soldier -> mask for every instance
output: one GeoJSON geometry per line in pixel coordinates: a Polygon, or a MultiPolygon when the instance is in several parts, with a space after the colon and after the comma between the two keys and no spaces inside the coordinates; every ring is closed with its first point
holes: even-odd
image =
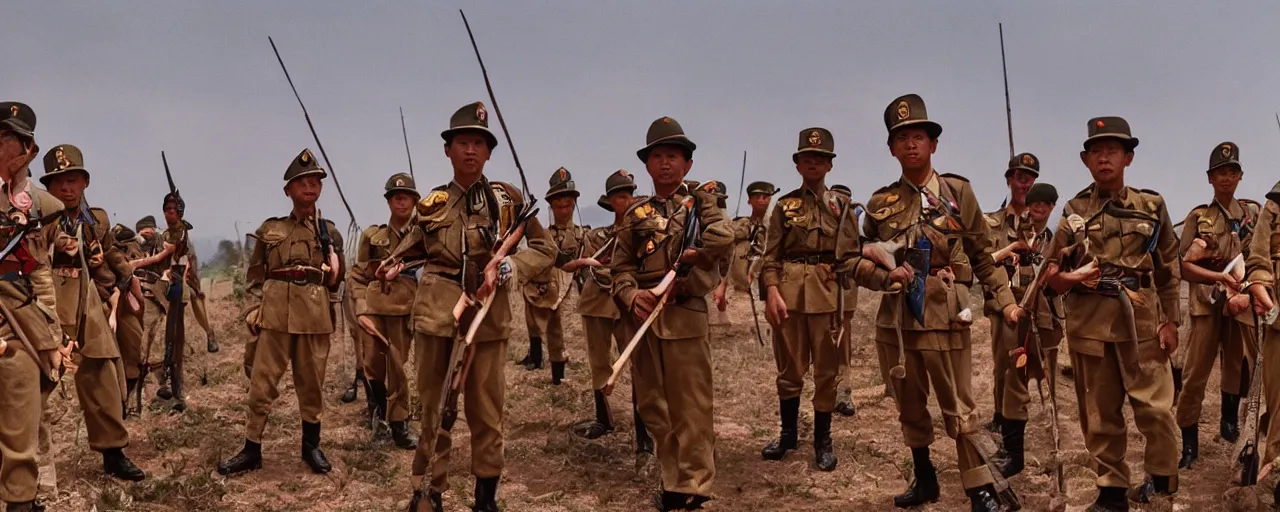
{"type": "Polygon", "coordinates": [[[256,242],[247,273],[248,294],[256,304],[251,305],[245,317],[247,328],[258,339],[255,348],[245,350],[253,356],[247,405],[249,412],[245,429],[245,442],[241,452],[218,465],[218,473],[229,476],[262,467],[261,442],[271,404],[279,396],[278,383],[287,368],[291,365],[302,424],[301,458],[314,473],[327,474],[332,467],[320,447],[323,404],[322,389],[331,335],[334,330],[335,312],[329,299],[344,279],[343,240],[334,223],[321,217],[316,205],[322,191],[322,181],[327,175],[309,149],[304,149],[291,163],[284,174],[284,193],[293,203],[289,216],[268,218],[255,232],[256,242]]]}
{"type": "MultiPolygon", "coordinates": [[[[586,337],[588,357],[591,371],[595,412],[595,420],[579,425],[575,432],[588,439],[595,439],[612,432],[614,428],[613,419],[604,389],[612,372],[612,352],[614,345],[621,354],[629,338],[616,303],[611,294],[613,279],[610,267],[616,231],[624,223],[626,210],[635,200],[633,196],[636,186],[633,178],[626,170],[617,170],[606,179],[606,193],[599,198],[597,205],[615,215],[614,224],[590,230],[584,240],[583,255],[600,255],[595,260],[603,265],[590,269],[579,299],[578,309],[586,337]]],[[[639,412],[636,394],[633,388],[632,399],[637,470],[642,471],[652,461],[654,446],[639,412]]],[[[577,262],[564,265],[566,271],[577,271],[577,262]]]]}
{"type": "MultiPolygon", "coordinates": [[[[142,365],[149,364],[143,351],[143,344],[145,336],[143,324],[145,305],[137,270],[135,270],[127,293],[116,298],[116,326],[115,335],[120,347],[122,361],[126,378],[126,401],[138,388],[142,365]]],[[[113,229],[115,247],[131,262],[145,257],[139,237],[132,229],[117,223],[113,229]]],[[[129,411],[127,403],[124,410],[129,411]]]]}
{"type": "Polygon", "coordinates": [[[883,296],[876,321],[876,342],[890,347],[879,351],[882,365],[904,378],[892,378],[906,445],[911,448],[915,477],[907,492],[894,498],[895,507],[913,507],[939,499],[937,472],[930,459],[929,445],[933,442],[933,426],[927,406],[930,383],[935,391],[948,436],[955,439],[961,480],[974,510],[998,510],[1001,505],[1017,509],[1016,499],[997,498],[988,452],[984,451],[971,388],[971,347],[969,327],[972,320],[965,305],[975,278],[995,296],[998,309],[1009,323],[1017,322],[1023,313],[1014,302],[1005,274],[997,269],[990,255],[989,230],[968,180],[955,174],[937,174],[931,162],[942,127],[928,118],[923,100],[915,94],[899,97],[889,104],[884,113],[889,151],[901,164],[902,174],[900,180],[876,191],[867,205],[868,216],[861,231],[874,248],[900,244],[908,249],[902,265],[884,258],[854,257],[855,278],[859,287],[894,291],[906,283],[904,290],[883,296]]]}
{"type": "Polygon", "coordinates": [[[28,105],[16,102],[0,102],[0,192],[0,208],[4,213],[0,228],[0,237],[7,248],[14,236],[22,237],[12,249],[0,253],[0,314],[5,320],[0,326],[0,409],[5,413],[0,415],[0,500],[10,512],[28,512],[45,508],[37,500],[37,455],[44,401],[55,388],[64,367],[71,364],[71,346],[60,348],[64,336],[56,314],[56,296],[49,267],[50,244],[58,231],[56,221],[63,208],[61,201],[31,183],[28,164],[40,154],[33,135],[37,117],[28,105]]]}
{"type": "Polygon", "coordinates": [[[1224,272],[1226,266],[1247,248],[1262,206],[1251,200],[1236,199],[1234,194],[1242,176],[1238,145],[1224,141],[1213,149],[1207,174],[1215,196],[1211,203],[1195,207],[1184,220],[1180,247],[1181,275],[1188,284],[1191,333],[1187,348],[1183,390],[1177,403],[1177,419],[1183,442],[1179,468],[1190,468],[1198,457],[1198,425],[1205,388],[1215,360],[1221,351],[1221,403],[1220,436],[1233,444],[1239,436],[1238,417],[1241,396],[1248,393],[1251,363],[1257,354],[1257,341],[1254,336],[1252,315],[1246,312],[1232,317],[1224,308],[1226,303],[1225,288],[1235,289],[1239,284],[1231,273],[1224,272]],[[1188,254],[1193,244],[1200,246],[1194,252],[1204,255],[1196,258],[1188,254]]]}
{"type": "MultiPolygon", "coordinates": [[[[140,360],[151,361],[152,352],[163,348],[163,343],[155,344],[156,335],[163,337],[165,316],[168,305],[164,297],[164,283],[161,279],[166,267],[164,261],[175,249],[171,247],[166,248],[162,238],[158,237],[156,219],[149,215],[136,222],[135,227],[137,235],[142,239],[141,246],[143,256],[130,262],[135,278],[139,279],[145,301],[143,308],[144,349],[148,352],[141,355],[140,360]]],[[[155,395],[164,400],[172,399],[172,394],[168,387],[167,368],[161,367],[157,380],[160,384],[155,395]]]]}
{"type": "Polygon", "coordinates": [[[1157,192],[1125,186],[1125,170],[1132,162],[1139,139],[1132,137],[1128,122],[1119,117],[1091,118],[1080,158],[1092,174],[1093,183],[1067,202],[1049,250],[1048,285],[1064,295],[1067,317],[1088,320],[1067,322],[1066,333],[1077,379],[1084,379],[1085,399],[1089,413],[1085,442],[1096,463],[1099,494],[1091,510],[1127,510],[1126,489],[1130,485],[1129,466],[1125,460],[1126,422],[1122,409],[1126,398],[1131,405],[1135,423],[1146,440],[1144,463],[1148,476],[1132,495],[1133,500],[1147,504],[1156,494],[1169,495],[1177,491],[1177,441],[1172,407],[1173,385],[1168,356],[1176,351],[1179,310],[1178,243],[1162,197],[1157,192]]]}
{"type": "Polygon", "coordinates": [[[718,296],[724,296],[728,286],[732,284],[734,291],[750,294],[751,285],[759,273],[761,263],[758,256],[763,249],[768,220],[765,216],[769,209],[773,196],[780,190],[769,182],[757,181],[747,185],[748,203],[752,211],[749,216],[736,218],[732,221],[735,237],[734,246],[728,277],[717,290],[718,296]],[[752,256],[757,256],[753,263],[752,256]]]}
{"type": "Polygon", "coordinates": [[[542,339],[546,340],[551,363],[552,385],[561,385],[567,360],[559,307],[571,285],[560,282],[556,268],[581,256],[583,229],[574,225],[573,216],[579,194],[569,172],[563,166],[553,173],[549,181],[549,189],[545,198],[550,206],[553,223],[548,229],[557,250],[556,265],[536,275],[528,277],[521,289],[524,298],[526,324],[530,339],[530,347],[527,355],[519,364],[531,371],[542,367],[542,339]]]}
{"type": "Polygon", "coordinates": [[[773,327],[773,348],[777,365],[777,388],[780,402],[781,434],[761,451],[766,460],[780,460],[797,445],[797,421],[805,374],[812,363],[814,374],[814,425],[813,440],[816,466],[823,471],[833,471],[838,463],[830,436],[830,425],[840,379],[840,342],[845,324],[845,290],[853,255],[858,245],[857,218],[847,197],[827,189],[825,181],[836,157],[832,135],[827,129],[815,127],[800,131],[797,151],[792,157],[802,181],[802,186],[781,197],[770,218],[764,250],[761,283],[766,289],[766,316],[773,327]]]}
{"type": "Polygon", "coordinates": [[[471,435],[472,471],[476,478],[474,511],[497,512],[496,493],[504,466],[503,435],[507,343],[511,332],[510,288],[498,279],[514,265],[520,274],[535,275],[545,271],[554,261],[556,251],[546,230],[535,217],[527,220],[523,233],[528,249],[496,259],[495,247],[524,208],[522,193],[508,183],[487,180],[482,171],[498,141],[489,129],[487,111],[479,101],[460,108],[450,119],[450,128],[442,132],[445,154],[453,165],[453,178],[448,184],[437,187],[417,205],[417,225],[393,251],[378,270],[379,279],[395,279],[404,267],[402,256],[426,257],[413,310],[418,391],[421,403],[422,431],[412,465],[411,483],[415,489],[409,509],[417,510],[428,502],[434,511],[442,510],[442,494],[447,487],[452,446],[452,434],[441,426],[441,406],[450,384],[446,382],[456,337],[468,328],[469,323],[460,324],[451,312],[464,293],[480,302],[493,293],[490,311],[480,322],[471,346],[471,364],[462,385],[466,418],[471,435]],[[432,470],[426,497],[421,492],[428,469],[432,470]]]}
{"type": "Polygon", "coordinates": [[[84,416],[90,448],[103,454],[103,471],[113,477],[131,481],[142,481],[146,475],[121,451],[130,441],[123,417],[125,383],[120,351],[103,305],[113,288],[120,286],[127,292],[133,269],[115,247],[107,212],[100,208],[90,208],[84,201],[84,192],[91,182],[81,151],[73,145],[59,145],[47,152],[44,158],[45,173],[39,180],[65,205],[52,262],[58,312],[63,332],[68,333],[80,344],[75,375],[76,391],[84,416]]]}
{"type": "MultiPolygon", "coordinates": [[[[642,417],[655,436],[663,484],[660,505],[663,510],[696,509],[709,500],[715,473],[714,446],[713,393],[706,297],[718,284],[717,262],[732,248],[732,230],[710,193],[683,185],[682,179],[692,167],[692,156],[696,147],[676,121],[665,116],[653,122],[647,132],[646,145],[636,152],[653,181],[654,196],[631,204],[619,229],[613,257],[614,293],[629,323],[643,323],[659,304],[660,296],[651,291],[669,272],[678,271],[673,287],[665,296],[669,304],[654,321],[637,346],[632,356],[632,375],[642,417]],[[700,228],[700,248],[682,247],[688,227],[700,228]]],[[[628,325],[629,336],[635,332],[634,326],[628,325]]]]}
{"type": "Polygon", "coordinates": [[[186,306],[199,291],[197,270],[198,266],[194,248],[188,235],[193,226],[184,220],[185,202],[176,191],[171,191],[162,199],[162,209],[167,228],[157,236],[169,254],[163,257],[157,265],[161,270],[161,280],[154,286],[153,293],[165,304],[164,363],[167,382],[163,382],[157,391],[157,396],[172,401],[171,406],[174,411],[181,412],[186,409],[184,387],[184,371],[187,353],[185,321],[186,306]],[[176,307],[175,301],[182,302],[180,317],[169,317],[176,307]]]}
{"type": "MultiPolygon", "coordinates": [[[[1051,398],[1056,405],[1056,389],[1057,379],[1061,372],[1058,366],[1060,347],[1064,334],[1063,316],[1064,308],[1061,297],[1047,287],[1042,290],[1044,295],[1035,309],[1035,323],[1044,353],[1042,359],[1049,364],[1046,368],[1046,379],[1051,398]]],[[[1052,184],[1037,182],[1027,192],[1025,201],[1027,205],[1030,223],[1040,234],[1040,250],[1034,258],[1047,259],[1047,249],[1054,233],[1047,227],[1049,217],[1054,213],[1059,197],[1056,189],[1052,184]]],[[[1083,407],[1083,379],[1072,379],[1078,391],[1077,398],[1078,413],[1081,419],[1082,428],[1087,428],[1087,409],[1083,407]]]]}
{"type": "MultiPolygon", "coordinates": [[[[839,414],[846,417],[852,417],[857,413],[853,404],[851,384],[849,378],[849,369],[851,365],[852,353],[852,322],[857,310],[857,303],[858,299],[857,286],[851,284],[844,290],[845,298],[844,326],[840,340],[838,373],[840,377],[837,386],[837,401],[834,411],[839,414]]],[[[861,215],[864,209],[861,205],[852,201],[852,192],[846,185],[836,184],[831,186],[830,190],[843,196],[850,201],[853,209],[852,215],[861,215]]],[[[889,377],[887,373],[888,367],[883,367],[882,372],[882,380],[885,384],[886,395],[889,389],[889,377]]],[[[883,344],[875,344],[878,349],[882,349],[883,344]]]]}
{"type": "Polygon", "coordinates": [[[420,198],[414,179],[406,173],[398,173],[391,176],[385,184],[384,193],[390,212],[389,224],[370,226],[362,234],[358,248],[355,270],[350,274],[355,282],[352,289],[358,323],[368,335],[368,342],[363,348],[363,363],[375,405],[372,416],[375,421],[387,421],[394,445],[409,451],[417,446],[419,440],[409,430],[409,399],[408,382],[404,366],[413,338],[411,315],[417,284],[411,276],[401,276],[388,282],[378,281],[374,275],[378,266],[413,228],[415,217],[414,207],[420,198]]]}
{"type": "MultiPolygon", "coordinates": [[[[1246,280],[1241,283],[1242,296],[1253,303],[1253,311],[1260,315],[1267,315],[1275,306],[1277,263],[1280,259],[1280,183],[1277,183],[1266,196],[1266,201],[1255,224],[1257,230],[1251,238],[1248,248],[1246,280]]],[[[1276,349],[1280,345],[1271,339],[1280,331],[1280,323],[1273,323],[1266,330],[1261,347],[1262,365],[1261,374],[1264,397],[1263,405],[1267,411],[1280,411],[1280,379],[1265,377],[1280,372],[1280,353],[1276,349]]],[[[1258,428],[1266,430],[1266,445],[1260,462],[1264,464],[1262,471],[1272,468],[1280,458],[1280,416],[1269,415],[1270,421],[1260,424],[1258,428]]],[[[1241,308],[1240,299],[1233,297],[1228,303],[1228,311],[1234,313],[1250,309],[1248,301],[1241,308]]],[[[1280,483],[1272,491],[1276,503],[1280,503],[1280,483]]]]}

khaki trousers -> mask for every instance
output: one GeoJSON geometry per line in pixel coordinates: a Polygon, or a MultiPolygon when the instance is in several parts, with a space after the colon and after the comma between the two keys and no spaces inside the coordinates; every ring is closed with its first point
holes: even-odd
{"type": "MultiPolygon", "coordinates": [[[[1267,411],[1280,411],[1280,331],[1269,328],[1265,335],[1262,348],[1263,367],[1260,371],[1263,385],[1263,402],[1267,411]]],[[[1266,442],[1264,456],[1261,462],[1265,464],[1280,457],[1280,413],[1266,414],[1269,419],[1269,423],[1264,425],[1260,423],[1258,428],[1266,430],[1266,442]]]]}
{"type": "Polygon", "coordinates": [[[207,335],[213,332],[207,313],[206,300],[205,296],[193,293],[188,303],[193,315],[198,323],[207,335]]]}
{"type": "Polygon", "coordinates": [[[622,322],[616,319],[582,316],[583,327],[587,340],[587,353],[591,374],[593,390],[602,390],[612,374],[613,354],[615,343],[619,354],[623,351],[630,340],[627,336],[622,322]]]}
{"type": "MultiPolygon", "coordinates": [[[[1001,416],[1010,420],[1025,421],[1029,419],[1028,407],[1031,401],[1031,394],[1028,386],[1029,382],[1023,381],[1018,374],[1018,370],[1008,353],[1023,345],[1023,340],[1019,339],[1016,325],[1011,325],[1004,321],[1003,315],[988,315],[992,337],[993,384],[994,405],[1001,416]]],[[[1045,358],[1056,358],[1061,335],[1052,329],[1038,328],[1038,334],[1045,358]]],[[[1046,374],[1050,370],[1046,367],[1046,374]]]]}
{"type": "Polygon", "coordinates": [[[78,354],[74,356],[77,366],[74,376],[77,397],[85,419],[86,435],[91,449],[99,452],[114,448],[122,448],[128,445],[128,434],[123,417],[124,398],[120,385],[123,368],[120,358],[100,359],[88,358],[78,354]]]}
{"type": "Polygon", "coordinates": [[[1097,487],[1129,487],[1131,480],[1125,456],[1127,447],[1127,430],[1123,407],[1126,400],[1130,403],[1137,428],[1146,439],[1144,462],[1146,472],[1154,476],[1175,476],[1178,470],[1179,444],[1172,407],[1173,387],[1171,368],[1168,358],[1160,348],[1158,339],[1142,340],[1135,349],[1123,347],[1126,342],[1103,342],[1071,339],[1073,352],[1080,352],[1075,359],[1077,379],[1084,381],[1084,403],[1087,408],[1087,427],[1084,432],[1086,445],[1097,464],[1097,487]]]}
{"type": "Polygon", "coordinates": [[[828,413],[834,410],[837,398],[836,394],[841,378],[840,368],[844,355],[837,340],[832,339],[832,323],[837,322],[835,313],[813,314],[790,312],[788,318],[773,332],[773,345],[777,371],[776,384],[779,398],[783,400],[801,397],[804,385],[804,377],[812,363],[814,387],[813,407],[815,412],[828,413]]]}
{"type": "MultiPolygon", "coordinates": [[[[143,324],[143,311],[127,312],[122,309],[118,312],[117,321],[116,338],[119,346],[126,379],[137,379],[140,373],[140,366],[145,360],[142,353],[145,336],[143,324]]],[[[121,298],[122,303],[128,298],[121,298]]]]}
{"type": "Polygon", "coordinates": [[[1216,314],[1191,317],[1191,331],[1186,348],[1186,359],[1183,369],[1183,389],[1177,404],[1177,423],[1179,427],[1189,427],[1197,424],[1201,416],[1204,393],[1215,361],[1221,352],[1221,393],[1235,395],[1247,395],[1248,391],[1241,389],[1243,367],[1247,358],[1250,372],[1257,353],[1257,342],[1252,328],[1231,318],[1216,314]]]}
{"type": "Polygon", "coordinates": [[[551,362],[563,362],[568,361],[565,352],[565,344],[561,319],[558,310],[540,308],[530,305],[526,301],[526,324],[530,337],[539,337],[545,342],[548,353],[548,357],[551,362]]]}
{"type": "MultiPolygon", "coordinates": [[[[408,384],[405,367],[394,364],[386,346],[382,341],[366,334],[363,349],[363,368],[367,379],[385,381],[387,392],[387,421],[397,422],[406,420],[410,415],[408,384]]],[[[409,315],[397,316],[368,315],[376,327],[391,343],[401,362],[406,364],[413,337],[411,320],[409,315]]]]}
{"type": "MultiPolygon", "coordinates": [[[[460,411],[464,416],[471,435],[472,473],[477,478],[501,477],[505,463],[503,434],[505,393],[505,372],[507,340],[475,342],[475,355],[459,399],[460,411]]],[[[430,468],[432,490],[443,492],[447,489],[452,447],[451,433],[440,428],[442,402],[447,384],[445,380],[454,344],[454,339],[415,333],[415,356],[417,368],[417,385],[421,406],[422,430],[412,464],[412,476],[424,476],[430,468]]]]}
{"type": "MultiPolygon", "coordinates": [[[[715,474],[715,439],[713,409],[713,392],[710,343],[707,336],[664,341],[649,331],[639,342],[632,356],[633,384],[641,417],[654,438],[661,470],[662,490],[710,497],[715,474]]],[[[627,330],[633,333],[636,326],[627,321],[627,330]]]]}
{"type": "Polygon", "coordinates": [[[852,320],[854,316],[854,312],[846,312],[843,325],[843,332],[838,349],[839,353],[839,360],[838,367],[839,381],[837,389],[839,400],[851,400],[851,387],[849,371],[851,366],[852,358],[852,320]]]}
{"type": "MultiPolygon", "coordinates": [[[[0,386],[4,386],[0,394],[0,426],[0,502],[24,502],[34,500],[37,493],[38,466],[37,462],[38,442],[42,419],[43,398],[48,393],[41,388],[52,389],[52,385],[42,375],[36,362],[14,342],[10,343],[8,349],[0,358],[0,386]]],[[[2,328],[6,338],[13,339],[11,327],[6,324],[2,328]]]]}
{"type": "Polygon", "coordinates": [[[279,381],[287,369],[292,365],[292,374],[302,422],[319,424],[323,408],[322,390],[330,345],[330,334],[293,334],[262,328],[255,350],[248,401],[249,416],[246,426],[246,439],[255,442],[261,442],[271,404],[279,397],[279,381]]]}
{"type": "MultiPolygon", "coordinates": [[[[981,435],[971,388],[971,348],[969,331],[905,331],[901,332],[907,346],[920,345],[915,338],[933,336],[961,336],[963,348],[958,350],[906,350],[904,364],[906,371],[905,379],[889,379],[897,400],[905,443],[910,448],[928,447],[934,442],[933,422],[928,407],[930,385],[936,394],[947,436],[955,440],[962,483],[965,489],[977,488],[994,482],[990,469],[974,446],[964,438],[969,435],[981,435]]],[[[877,328],[877,343],[884,346],[880,352],[882,368],[890,368],[896,364],[898,340],[894,328],[877,328]]]]}

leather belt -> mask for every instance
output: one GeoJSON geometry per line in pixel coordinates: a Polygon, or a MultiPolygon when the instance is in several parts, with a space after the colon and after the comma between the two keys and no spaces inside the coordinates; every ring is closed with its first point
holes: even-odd
{"type": "Polygon", "coordinates": [[[783,262],[810,265],[823,264],[834,264],[836,263],[834,254],[808,254],[810,255],[795,256],[783,258],[783,262]]]}
{"type": "Polygon", "coordinates": [[[77,267],[52,267],[52,274],[56,276],[70,278],[79,278],[81,273],[82,269],[77,267]]]}
{"type": "Polygon", "coordinates": [[[1099,283],[1096,288],[1090,288],[1083,285],[1077,285],[1072,288],[1073,292],[1110,296],[1114,297],[1120,293],[1121,287],[1135,291],[1140,289],[1151,288],[1154,284],[1152,274],[1147,271],[1140,271],[1115,267],[1104,267],[1099,283]]]}
{"type": "Polygon", "coordinates": [[[134,269],[133,276],[147,283],[152,284],[160,280],[162,276],[158,273],[147,269],[134,269]]]}
{"type": "Polygon", "coordinates": [[[298,285],[319,285],[323,284],[324,278],[324,273],[319,269],[313,267],[299,266],[295,266],[282,269],[273,270],[268,272],[268,279],[272,280],[283,281],[298,285]]]}

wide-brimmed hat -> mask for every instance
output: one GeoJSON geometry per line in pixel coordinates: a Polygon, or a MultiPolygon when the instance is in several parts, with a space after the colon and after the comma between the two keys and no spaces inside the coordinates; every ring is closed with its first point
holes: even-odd
{"type": "Polygon", "coordinates": [[[686,136],[682,127],[677,121],[665,116],[652,122],[646,134],[646,145],[637,151],[637,155],[642,162],[647,162],[648,155],[654,148],[660,145],[674,145],[679,146],[685,150],[687,155],[691,155],[696,149],[696,144],[686,136]]]}

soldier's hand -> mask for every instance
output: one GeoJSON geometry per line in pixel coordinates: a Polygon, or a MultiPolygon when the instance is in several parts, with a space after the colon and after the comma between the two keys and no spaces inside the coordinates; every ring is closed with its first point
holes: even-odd
{"type": "Polygon", "coordinates": [[[1007,324],[1016,325],[1021,320],[1026,313],[1026,311],[1017,304],[1010,304],[1003,308],[1003,315],[1007,324]]]}
{"type": "Polygon", "coordinates": [[[599,267],[603,264],[594,258],[586,257],[588,258],[580,258],[572,260],[565,264],[562,268],[562,270],[569,273],[573,273],[586,267],[599,267]]]}
{"type": "Polygon", "coordinates": [[[1260,315],[1264,315],[1270,312],[1274,307],[1274,303],[1268,291],[1264,285],[1260,283],[1254,283],[1249,287],[1247,291],[1252,298],[1255,310],[1260,315]]]}
{"type": "Polygon", "coordinates": [[[889,275],[889,281],[904,284],[910,282],[914,275],[914,272],[910,265],[904,264],[892,270],[889,275]]]}
{"type": "Polygon", "coordinates": [[[0,338],[0,356],[4,355],[7,352],[8,344],[3,338],[0,338]]]}
{"type": "Polygon", "coordinates": [[[767,286],[765,310],[766,318],[770,325],[776,328],[785,320],[789,318],[787,311],[787,305],[782,297],[776,286],[767,286]]]}
{"type": "Polygon", "coordinates": [[[1159,326],[1157,335],[1160,341],[1161,346],[1165,351],[1169,357],[1173,357],[1177,350],[1178,346],[1178,338],[1176,325],[1170,322],[1165,322],[1159,326]]]}
{"type": "Polygon", "coordinates": [[[634,295],[632,310],[638,320],[643,321],[652,313],[658,302],[658,297],[648,290],[640,290],[634,295]]]}
{"type": "Polygon", "coordinates": [[[1225,307],[1226,316],[1235,316],[1248,310],[1250,303],[1250,296],[1247,294],[1237,294],[1229,298],[1225,307]]]}
{"type": "Polygon", "coordinates": [[[383,261],[375,272],[376,277],[381,280],[388,281],[394,280],[402,271],[404,267],[403,262],[398,262],[388,265],[388,261],[383,261]]]}
{"type": "Polygon", "coordinates": [[[722,283],[722,286],[718,286],[713,292],[713,296],[717,309],[722,312],[727,310],[727,297],[726,288],[722,283]]]}
{"type": "Polygon", "coordinates": [[[1221,273],[1216,276],[1216,280],[1228,289],[1239,292],[1240,284],[1233,275],[1226,273],[1221,273]]]}
{"type": "Polygon", "coordinates": [[[365,332],[372,336],[377,336],[377,329],[372,319],[367,315],[359,315],[357,318],[358,323],[365,332]]]}
{"type": "Polygon", "coordinates": [[[251,336],[258,336],[260,332],[260,316],[261,308],[259,307],[249,311],[245,316],[245,320],[246,326],[251,336]]]}
{"type": "Polygon", "coordinates": [[[679,263],[686,265],[692,265],[695,261],[698,256],[698,250],[694,249],[685,249],[682,253],[679,259],[679,263]]]}

